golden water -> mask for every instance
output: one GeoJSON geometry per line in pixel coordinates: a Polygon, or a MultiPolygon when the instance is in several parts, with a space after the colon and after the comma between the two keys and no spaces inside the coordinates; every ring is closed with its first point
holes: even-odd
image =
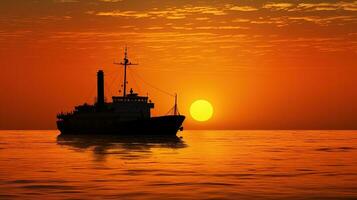
{"type": "Polygon", "coordinates": [[[178,134],[183,139],[127,138],[111,139],[79,138],[57,138],[58,131],[0,131],[0,199],[316,199],[357,198],[357,131],[185,131],[178,134]]]}

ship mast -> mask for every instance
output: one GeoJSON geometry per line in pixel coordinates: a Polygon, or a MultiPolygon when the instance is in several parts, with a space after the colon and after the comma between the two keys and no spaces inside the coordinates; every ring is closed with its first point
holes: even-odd
{"type": "Polygon", "coordinates": [[[124,57],[123,62],[117,63],[114,62],[114,64],[121,65],[125,66],[124,67],[124,76],[123,91],[123,96],[125,99],[126,95],[126,83],[127,85],[126,76],[126,71],[128,66],[133,65],[139,65],[137,64],[131,63],[128,58],[127,51],[127,47],[125,47],[124,57]]]}
{"type": "Polygon", "coordinates": [[[177,95],[175,92],[175,100],[174,111],[174,115],[177,115],[177,95]]]}

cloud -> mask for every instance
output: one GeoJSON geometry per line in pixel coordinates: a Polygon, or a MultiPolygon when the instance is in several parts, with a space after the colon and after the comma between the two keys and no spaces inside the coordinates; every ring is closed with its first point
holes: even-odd
{"type": "Polygon", "coordinates": [[[250,23],[255,24],[272,24],[278,26],[276,27],[280,27],[287,26],[289,24],[287,19],[285,18],[287,17],[280,17],[268,18],[264,18],[260,17],[260,18],[255,20],[251,20],[250,23]]]}
{"type": "Polygon", "coordinates": [[[4,40],[11,38],[26,38],[31,36],[28,36],[34,32],[30,30],[18,30],[16,31],[0,31],[0,37],[3,41],[4,40]]]}
{"type": "Polygon", "coordinates": [[[95,14],[98,16],[106,16],[121,17],[125,17],[142,18],[148,17],[151,16],[147,13],[141,13],[137,11],[122,11],[116,10],[118,11],[101,12],[95,14]]]}
{"type": "Polygon", "coordinates": [[[182,9],[174,9],[178,12],[187,13],[200,13],[204,14],[221,15],[226,15],[226,11],[225,13],[224,10],[211,6],[203,6],[187,7],[187,6],[182,9]]]}
{"type": "Polygon", "coordinates": [[[318,11],[325,10],[337,10],[338,8],[339,7],[335,4],[331,3],[300,3],[299,5],[298,3],[297,9],[304,10],[314,10],[318,11]]]}
{"type": "Polygon", "coordinates": [[[194,28],[189,27],[177,26],[173,26],[170,28],[177,30],[191,30],[194,28]]]}
{"type": "Polygon", "coordinates": [[[58,21],[68,20],[72,19],[72,16],[45,16],[41,17],[37,20],[42,21],[51,21],[49,22],[58,21]]]}
{"type": "Polygon", "coordinates": [[[236,26],[198,26],[200,27],[196,27],[196,29],[203,30],[227,30],[242,29],[249,29],[248,27],[236,26]]]}
{"type": "Polygon", "coordinates": [[[156,26],[154,27],[150,27],[145,29],[152,30],[160,30],[164,28],[165,27],[156,26]]]}
{"type": "Polygon", "coordinates": [[[240,18],[235,18],[237,19],[233,19],[232,22],[243,23],[250,22],[251,20],[252,19],[240,18]]]}
{"type": "Polygon", "coordinates": [[[248,10],[248,12],[251,11],[257,11],[258,9],[254,7],[248,6],[233,6],[229,8],[230,10],[239,11],[243,11],[247,12],[248,10]]]}
{"type": "Polygon", "coordinates": [[[79,0],[54,0],[55,3],[75,3],[79,2],[79,0]]]}
{"type": "Polygon", "coordinates": [[[266,4],[262,7],[266,9],[279,10],[288,10],[295,5],[291,3],[269,3],[267,4],[266,4]]]}
{"type": "Polygon", "coordinates": [[[187,17],[184,15],[170,15],[165,18],[167,19],[183,19],[187,17]]]}
{"type": "Polygon", "coordinates": [[[347,11],[357,11],[357,1],[353,1],[355,2],[349,3],[344,2],[343,5],[343,9],[347,11]]]}
{"type": "Polygon", "coordinates": [[[357,11],[357,1],[353,1],[355,2],[344,2],[326,3],[328,2],[320,3],[301,3],[297,6],[296,10],[318,11],[327,11],[340,10],[353,11],[357,11]]]}
{"type": "Polygon", "coordinates": [[[299,20],[303,20],[303,21],[315,23],[321,25],[326,25],[338,20],[343,21],[357,21],[357,18],[353,16],[332,16],[328,17],[310,16],[303,16],[299,17],[289,17],[287,18],[294,21],[299,20]]]}
{"type": "Polygon", "coordinates": [[[124,0],[122,0],[100,0],[98,1],[111,3],[120,2],[124,0]]]}
{"type": "Polygon", "coordinates": [[[209,20],[211,18],[205,17],[196,17],[198,18],[194,18],[199,21],[209,20]]]}
{"type": "Polygon", "coordinates": [[[353,11],[357,11],[357,1],[349,2],[340,1],[338,2],[329,2],[309,3],[300,3],[296,4],[292,3],[285,3],[287,2],[281,3],[268,3],[264,5],[263,4],[263,8],[273,10],[297,11],[331,11],[340,10],[353,11]]]}
{"type": "MultiPolygon", "coordinates": [[[[94,13],[92,13],[98,16],[102,16],[123,17],[144,18],[145,18],[149,17],[154,19],[156,18],[177,19],[183,19],[190,15],[197,14],[216,15],[214,16],[226,15],[226,13],[221,9],[215,7],[207,6],[185,6],[181,8],[167,8],[162,10],[154,9],[147,11],[122,11],[118,10],[102,12],[94,13]]],[[[91,14],[89,13],[87,12],[87,14],[91,14]]]]}

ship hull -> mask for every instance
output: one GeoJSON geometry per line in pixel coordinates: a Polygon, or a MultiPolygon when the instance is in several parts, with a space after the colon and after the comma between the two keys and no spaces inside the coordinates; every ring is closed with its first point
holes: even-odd
{"type": "Polygon", "coordinates": [[[62,135],[89,135],[93,134],[110,135],[175,135],[180,130],[185,117],[181,115],[174,115],[172,116],[165,116],[153,117],[146,119],[142,119],[112,123],[108,121],[103,120],[98,122],[88,123],[85,125],[81,125],[73,121],[60,121],[62,120],[57,121],[57,126],[62,135]]]}

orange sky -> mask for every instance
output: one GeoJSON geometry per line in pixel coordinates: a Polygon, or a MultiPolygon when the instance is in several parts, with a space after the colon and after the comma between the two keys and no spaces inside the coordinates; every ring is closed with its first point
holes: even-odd
{"type": "Polygon", "coordinates": [[[178,1],[152,0],[1,0],[0,5],[0,129],[55,129],[56,112],[71,110],[75,105],[94,101],[96,71],[104,68],[106,80],[106,94],[108,99],[113,95],[117,95],[123,70],[111,63],[122,58],[124,45],[128,45],[130,59],[141,64],[129,70],[129,86],[145,95],[147,91],[155,104],[155,115],[164,114],[172,107],[173,99],[143,83],[137,76],[164,90],[179,93],[180,112],[188,116],[184,126],[189,129],[357,129],[357,124],[357,1],[235,1],[231,0],[205,1],[182,0],[178,1]],[[202,123],[194,122],[189,115],[188,109],[193,100],[202,98],[208,100],[213,104],[215,112],[212,120],[202,123]]]}

